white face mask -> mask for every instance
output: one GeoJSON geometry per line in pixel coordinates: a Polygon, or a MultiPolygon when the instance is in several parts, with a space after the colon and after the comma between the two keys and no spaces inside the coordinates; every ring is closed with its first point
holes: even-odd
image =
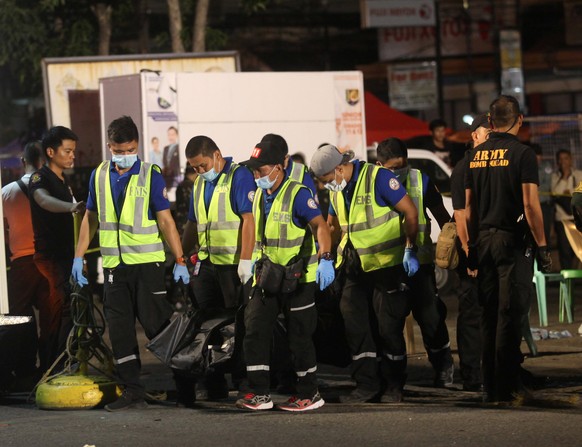
{"type": "Polygon", "coordinates": [[[347,183],[342,173],[342,181],[338,184],[335,178],[331,182],[324,184],[324,187],[330,191],[335,192],[340,192],[346,187],[347,183]]]}
{"type": "Polygon", "coordinates": [[[278,173],[275,179],[271,181],[269,177],[275,168],[274,166],[270,173],[263,177],[256,179],[255,180],[257,187],[261,188],[262,189],[267,190],[272,188],[276,182],[278,177],[278,173]]]}
{"type": "Polygon", "coordinates": [[[213,167],[208,171],[204,173],[199,174],[203,180],[207,181],[208,182],[212,182],[217,178],[220,173],[215,170],[214,167],[217,163],[217,159],[213,156],[213,167]]]}

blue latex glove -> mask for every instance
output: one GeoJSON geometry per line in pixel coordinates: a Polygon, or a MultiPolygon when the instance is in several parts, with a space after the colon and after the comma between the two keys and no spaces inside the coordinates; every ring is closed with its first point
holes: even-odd
{"type": "Polygon", "coordinates": [[[416,254],[412,248],[405,248],[405,251],[403,259],[403,264],[405,272],[407,273],[409,277],[413,276],[417,272],[419,268],[419,262],[416,254]]]}
{"type": "Polygon", "coordinates": [[[186,266],[185,265],[181,265],[176,263],[174,266],[173,273],[174,281],[177,283],[180,279],[184,284],[188,284],[190,279],[190,275],[188,270],[186,266]]]}
{"type": "Polygon", "coordinates": [[[88,280],[83,274],[83,257],[77,257],[73,259],[72,275],[75,282],[82,287],[83,286],[88,285],[88,280]]]}
{"type": "Polygon", "coordinates": [[[319,284],[321,291],[330,285],[334,281],[335,277],[335,272],[332,260],[327,260],[321,259],[316,271],[316,283],[319,284]]]}

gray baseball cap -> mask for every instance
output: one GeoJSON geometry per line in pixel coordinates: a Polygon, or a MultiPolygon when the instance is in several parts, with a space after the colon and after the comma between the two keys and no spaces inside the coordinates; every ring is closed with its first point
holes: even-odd
{"type": "Polygon", "coordinates": [[[319,177],[329,173],[344,161],[344,155],[333,145],[327,144],[319,147],[311,158],[310,167],[311,170],[316,177],[319,177]]]}

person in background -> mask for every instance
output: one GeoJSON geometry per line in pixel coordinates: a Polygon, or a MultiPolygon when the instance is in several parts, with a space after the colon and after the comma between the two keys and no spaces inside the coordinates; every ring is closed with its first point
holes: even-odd
{"type": "Polygon", "coordinates": [[[521,379],[520,367],[523,357],[520,348],[523,331],[523,322],[530,309],[534,252],[537,257],[539,270],[546,273],[551,267],[551,256],[546,244],[538,192],[538,178],[537,163],[534,151],[518,141],[517,134],[524,120],[517,101],[513,96],[501,95],[491,103],[489,113],[491,132],[487,140],[470,151],[466,159],[467,163],[465,174],[465,209],[468,233],[468,250],[467,259],[469,276],[478,277],[479,300],[483,308],[482,324],[483,344],[482,371],[486,402],[509,402],[526,392],[521,379]],[[537,247],[537,252],[530,242],[531,238],[537,247]]]}
{"type": "MultiPolygon", "coordinates": [[[[213,139],[200,135],[190,139],[184,152],[189,164],[198,175],[193,186],[188,217],[182,239],[182,247],[187,256],[195,252],[200,263],[192,278],[192,287],[198,306],[202,309],[210,308],[235,309],[244,303],[244,298],[248,296],[254,263],[252,256],[255,243],[255,224],[252,213],[252,205],[256,187],[251,172],[233,161],[232,157],[224,157],[213,139]]],[[[211,371],[197,384],[196,399],[220,400],[228,397],[228,386],[223,372],[211,371]]],[[[191,384],[184,382],[184,392],[191,391],[194,384],[193,379],[191,384]]]]}
{"type": "Polygon", "coordinates": [[[159,138],[154,136],[151,140],[151,148],[149,156],[150,158],[150,163],[158,165],[161,168],[163,168],[163,153],[160,146],[159,138]]]}
{"type": "Polygon", "coordinates": [[[182,251],[178,234],[171,212],[164,181],[158,166],[138,160],[139,135],[137,127],[129,116],[123,116],[112,121],[107,128],[108,147],[111,153],[111,161],[103,161],[91,174],[87,210],[81,225],[71,276],[80,287],[88,283],[83,273],[83,257],[99,225],[99,241],[103,258],[104,290],[103,308],[108,328],[118,380],[125,386],[122,395],[115,401],[106,405],[105,409],[110,412],[146,408],[145,389],[140,380],[141,361],[136,332],[136,317],[144,329],[146,337],[152,339],[165,327],[173,311],[171,305],[166,299],[164,241],[167,243],[176,261],[173,272],[174,281],[188,283],[190,277],[182,251]]]}
{"type": "Polygon", "coordinates": [[[197,176],[196,171],[187,163],[184,173],[184,178],[178,186],[176,190],[175,215],[175,221],[180,237],[182,237],[184,232],[184,228],[188,220],[188,215],[194,182],[197,176]]]}
{"type": "Polygon", "coordinates": [[[344,320],[347,340],[352,356],[351,372],[357,387],[348,395],[339,397],[342,403],[362,403],[371,401],[396,402],[401,401],[407,361],[405,340],[403,334],[405,316],[410,312],[402,283],[417,272],[419,265],[416,242],[418,227],[418,212],[413,202],[393,173],[386,169],[360,160],[352,160],[354,152],[341,153],[334,145],[326,144],[318,148],[311,159],[310,168],[314,175],[330,192],[331,205],[327,222],[333,230],[334,239],[339,241],[336,266],[346,278],[340,301],[340,309],[344,320]],[[400,221],[404,215],[404,226],[400,221]]]}
{"type": "Polygon", "coordinates": [[[550,246],[551,229],[554,221],[555,207],[551,196],[552,180],[553,168],[552,163],[543,159],[543,151],[541,145],[533,143],[530,146],[536,154],[538,164],[539,188],[539,194],[542,213],[544,221],[544,231],[548,245],[550,246]]]}
{"type": "Polygon", "coordinates": [[[406,143],[409,148],[416,148],[429,150],[433,152],[446,163],[450,165],[450,160],[451,154],[455,149],[455,144],[454,144],[446,139],[447,124],[441,117],[430,121],[429,126],[430,136],[422,136],[409,139],[406,143]]]}
{"type": "Polygon", "coordinates": [[[168,144],[163,149],[162,164],[160,165],[168,190],[171,190],[177,186],[181,180],[181,167],[179,150],[178,129],[174,126],[170,126],[167,131],[168,144]]]}
{"type": "Polygon", "coordinates": [[[571,207],[572,192],[582,179],[582,171],[573,168],[571,152],[565,149],[560,149],[556,154],[556,159],[558,167],[558,171],[553,173],[551,179],[551,191],[555,204],[555,209],[554,228],[556,235],[560,266],[561,269],[570,269],[574,268],[576,256],[567,238],[563,222],[574,220],[571,207]]]}
{"type": "Polygon", "coordinates": [[[315,305],[315,283],[322,291],[333,282],[335,275],[331,253],[331,240],[330,231],[309,189],[288,176],[284,167],[287,151],[280,139],[263,139],[253,149],[250,159],[244,162],[253,172],[258,189],[253,204],[253,215],[256,222],[257,262],[252,294],[245,310],[245,321],[246,333],[243,341],[250,392],[235,402],[238,408],[250,410],[265,410],[274,407],[269,393],[271,341],[275,322],[279,313],[283,313],[286,320],[289,347],[297,379],[296,392],[285,403],[277,405],[280,410],[298,412],[317,409],[324,405],[317,386],[317,366],[313,336],[317,322],[317,311],[315,305]],[[272,284],[273,276],[263,277],[268,265],[274,265],[285,271],[278,284],[272,284]],[[298,272],[290,276],[286,273],[293,264],[298,272]],[[314,235],[320,248],[316,249],[314,235]]]}
{"type": "MultiPolygon", "coordinates": [[[[427,210],[431,212],[441,229],[450,220],[450,216],[443,203],[442,196],[434,184],[426,174],[408,166],[408,151],[406,146],[399,138],[389,138],[379,143],[377,150],[377,165],[389,169],[405,188],[408,195],[413,201],[418,211],[418,219],[419,231],[415,242],[418,247],[417,257],[420,263],[419,269],[414,276],[405,279],[406,288],[407,306],[420,326],[426,351],[435,373],[434,385],[438,387],[449,387],[453,384],[454,366],[446,320],[447,309],[436,288],[433,242],[430,237],[431,225],[427,210]]],[[[401,318],[406,319],[408,313],[401,318]]],[[[404,321],[400,323],[404,326],[404,321]]]]}
{"type": "MultiPolygon", "coordinates": [[[[29,200],[28,184],[32,173],[41,168],[44,160],[41,142],[31,142],[26,145],[21,158],[25,173],[19,180],[9,183],[2,188],[2,200],[4,219],[4,229],[10,252],[10,268],[7,273],[8,297],[10,315],[31,317],[32,321],[26,324],[0,326],[0,392],[9,391],[29,381],[27,390],[31,390],[40,377],[36,364],[38,348],[37,321],[35,317],[35,308],[43,315],[48,311],[49,286],[46,279],[40,272],[33,261],[34,249],[34,241],[29,200]]],[[[46,320],[42,317],[41,335],[40,340],[44,343],[48,342],[46,320]]]]}
{"type": "Polygon", "coordinates": [[[47,280],[49,285],[49,296],[44,312],[39,315],[40,323],[46,330],[41,332],[40,349],[39,354],[41,371],[46,371],[64,350],[67,337],[72,326],[70,315],[70,291],[69,278],[74,255],[74,223],[73,214],[82,214],[85,210],[85,202],[76,202],[64,174],[64,170],[73,167],[77,140],[77,136],[67,127],[57,126],[50,129],[41,142],[47,162],[42,168],[32,174],[28,185],[35,246],[34,262],[41,273],[47,280]]]}

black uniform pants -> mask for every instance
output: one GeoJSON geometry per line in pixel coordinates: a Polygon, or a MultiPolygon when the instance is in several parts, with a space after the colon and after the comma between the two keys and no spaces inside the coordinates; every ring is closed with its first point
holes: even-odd
{"type": "Polygon", "coordinates": [[[111,269],[104,269],[104,313],[108,324],[109,334],[118,376],[128,391],[137,396],[143,396],[145,391],[139,379],[140,369],[141,364],[135,326],[137,318],[145,331],[145,335],[151,340],[166,324],[172,313],[172,307],[166,299],[165,276],[165,267],[163,262],[157,262],[124,266],[111,269]]]}
{"type": "Polygon", "coordinates": [[[411,277],[407,277],[405,281],[408,287],[407,294],[413,316],[419,325],[428,357],[435,371],[439,372],[448,368],[453,364],[448,331],[446,324],[447,308],[437,293],[434,264],[422,264],[417,272],[411,277]]]}
{"type": "Polygon", "coordinates": [[[492,229],[479,232],[478,248],[479,252],[478,276],[479,299],[483,308],[482,324],[483,344],[483,374],[484,388],[489,399],[505,401],[512,399],[512,393],[519,392],[521,388],[519,371],[523,357],[520,350],[522,335],[522,322],[529,312],[532,286],[532,259],[524,257],[524,250],[513,233],[492,229]]]}
{"type": "Polygon", "coordinates": [[[317,323],[317,314],[314,297],[315,289],[315,283],[300,283],[295,292],[288,294],[271,295],[267,293],[263,294],[261,289],[255,289],[252,296],[245,310],[245,324],[246,332],[243,344],[244,348],[248,381],[251,392],[261,395],[269,394],[270,382],[270,357],[274,326],[280,311],[284,314],[287,324],[287,331],[290,351],[293,357],[293,365],[298,378],[297,385],[298,398],[312,398],[317,391],[316,367],[316,356],[312,337],[317,323]]]}
{"type": "Polygon", "coordinates": [[[460,373],[464,383],[473,385],[482,383],[481,370],[482,343],[481,326],[482,307],[479,305],[477,280],[468,276],[467,271],[466,263],[462,261],[457,269],[457,272],[460,280],[458,298],[457,337],[457,341],[460,363],[460,373]]]}
{"type": "Polygon", "coordinates": [[[389,383],[402,383],[407,363],[405,341],[403,333],[406,316],[410,313],[411,307],[402,286],[405,273],[402,265],[367,272],[348,272],[340,303],[340,309],[344,320],[347,341],[352,355],[351,374],[358,387],[367,391],[380,391],[380,382],[377,357],[381,355],[381,370],[384,377],[389,383]]]}
{"type": "MultiPolygon", "coordinates": [[[[48,302],[49,289],[47,280],[38,270],[33,260],[33,255],[16,258],[10,262],[11,267],[7,274],[10,315],[17,316],[32,316],[32,321],[26,324],[0,327],[0,378],[13,372],[17,376],[24,376],[34,373],[36,368],[38,345],[37,326],[34,309],[39,309],[48,302]]],[[[47,334],[43,334],[43,341],[48,340],[47,334]]],[[[46,332],[48,328],[42,326],[41,331],[46,332]]]]}
{"type": "Polygon", "coordinates": [[[48,293],[43,301],[39,302],[39,319],[40,329],[39,348],[40,368],[44,373],[64,350],[67,338],[72,327],[72,321],[70,313],[70,287],[69,282],[72,266],[72,260],[56,258],[50,255],[35,253],[33,259],[38,270],[46,279],[48,283],[48,293]]]}

